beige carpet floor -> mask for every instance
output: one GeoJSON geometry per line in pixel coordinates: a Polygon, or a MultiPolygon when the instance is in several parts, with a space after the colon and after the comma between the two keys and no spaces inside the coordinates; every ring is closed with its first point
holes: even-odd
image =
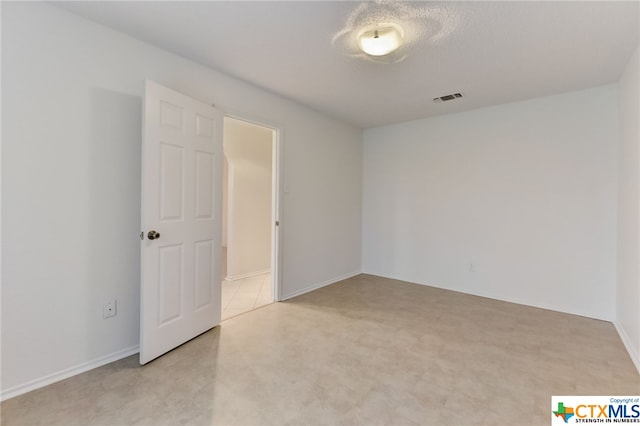
{"type": "Polygon", "coordinates": [[[640,395],[640,378],[611,323],[366,275],[361,275],[282,303],[275,303],[230,320],[142,368],[133,356],[1,403],[1,425],[384,425],[550,425],[552,395],[640,395]]]}

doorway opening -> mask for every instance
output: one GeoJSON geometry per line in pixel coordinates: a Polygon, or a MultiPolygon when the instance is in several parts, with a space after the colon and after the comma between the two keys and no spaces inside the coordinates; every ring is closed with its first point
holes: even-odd
{"type": "Polygon", "coordinates": [[[224,160],[223,171],[222,264],[222,320],[248,312],[271,303],[277,299],[277,263],[278,179],[278,144],[277,133],[275,129],[237,118],[225,116],[223,126],[223,146],[224,160]]]}

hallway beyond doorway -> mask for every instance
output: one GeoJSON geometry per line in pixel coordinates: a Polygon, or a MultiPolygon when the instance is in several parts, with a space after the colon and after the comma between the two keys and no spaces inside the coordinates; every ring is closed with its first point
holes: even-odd
{"type": "Polygon", "coordinates": [[[274,225],[277,221],[277,135],[274,129],[232,117],[225,117],[223,143],[224,158],[223,177],[223,222],[222,245],[223,255],[222,278],[222,320],[244,313],[273,302],[276,293],[275,288],[278,275],[275,270],[277,263],[277,233],[274,225]]]}

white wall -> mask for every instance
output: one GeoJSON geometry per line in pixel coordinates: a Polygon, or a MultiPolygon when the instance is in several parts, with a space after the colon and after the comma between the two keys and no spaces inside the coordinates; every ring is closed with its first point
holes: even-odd
{"type": "Polygon", "coordinates": [[[282,202],[282,247],[281,284],[284,298],[359,272],[361,235],[362,131],[289,101],[76,16],[47,3],[2,3],[2,208],[2,397],[7,397],[112,360],[137,350],[139,319],[140,148],[142,96],[145,79],[151,79],[193,97],[213,103],[229,113],[282,128],[283,185],[289,189],[282,202]],[[118,316],[104,321],[101,305],[110,298],[118,298],[118,316]]]}
{"type": "Polygon", "coordinates": [[[499,299],[609,320],[614,319],[616,244],[617,113],[615,85],[592,89],[367,130],[364,134],[363,272],[499,299]],[[469,271],[472,262],[476,271],[469,271]]]}
{"type": "Polygon", "coordinates": [[[637,48],[619,82],[620,132],[618,206],[618,268],[616,326],[636,366],[640,372],[640,120],[640,79],[639,52],[637,48]]]}
{"type": "Polygon", "coordinates": [[[231,118],[224,118],[224,152],[229,164],[228,190],[227,279],[237,279],[270,271],[271,255],[272,199],[272,149],[274,130],[231,118]]]}

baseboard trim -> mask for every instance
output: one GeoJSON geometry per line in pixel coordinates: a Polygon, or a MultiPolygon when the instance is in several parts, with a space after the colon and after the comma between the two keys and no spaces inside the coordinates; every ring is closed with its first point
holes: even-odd
{"type": "Polygon", "coordinates": [[[233,276],[227,275],[224,280],[233,281],[248,278],[255,276],[266,274],[270,272],[270,269],[266,269],[264,270],[258,271],[240,275],[233,276]]]}
{"type": "Polygon", "coordinates": [[[344,280],[361,274],[361,271],[356,271],[337,277],[327,280],[322,282],[285,295],[283,295],[280,301],[284,301],[304,294],[335,283],[344,280]]]}
{"type": "Polygon", "coordinates": [[[624,329],[617,321],[612,321],[627,351],[639,374],[640,374],[640,354],[633,347],[630,339],[624,329]]]}
{"type": "Polygon", "coordinates": [[[65,379],[85,372],[102,366],[121,359],[139,352],[139,344],[98,358],[91,361],[80,364],[30,381],[26,383],[3,390],[0,394],[0,402],[28,392],[32,391],[65,379]]]}

